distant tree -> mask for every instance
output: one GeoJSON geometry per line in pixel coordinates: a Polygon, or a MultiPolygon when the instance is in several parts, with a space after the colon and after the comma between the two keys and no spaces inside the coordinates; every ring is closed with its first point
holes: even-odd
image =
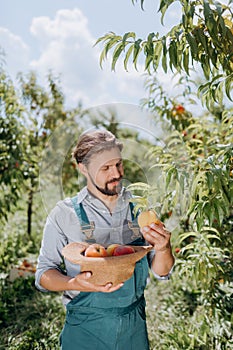
{"type": "Polygon", "coordinates": [[[24,180],[24,171],[22,167],[22,161],[24,158],[26,147],[26,139],[23,113],[24,109],[18,98],[16,91],[12,82],[8,75],[1,68],[0,73],[0,211],[1,217],[0,221],[6,220],[9,212],[13,209],[21,195],[22,183],[24,180]]]}
{"type": "MultiPolygon", "coordinates": [[[[81,105],[71,110],[66,110],[64,104],[64,97],[57,80],[52,74],[49,74],[47,79],[48,87],[41,86],[37,81],[36,75],[32,72],[27,75],[19,74],[17,87],[15,87],[12,81],[2,69],[1,76],[1,97],[1,140],[2,146],[1,165],[2,173],[1,184],[2,188],[1,195],[1,209],[3,217],[7,219],[8,214],[16,204],[22,193],[27,193],[27,231],[30,237],[32,226],[33,202],[34,196],[39,190],[39,173],[41,162],[42,154],[53,132],[64,123],[67,125],[63,132],[69,132],[69,125],[73,122],[73,129],[80,130],[74,119],[81,111],[81,105]]],[[[70,159],[65,165],[67,173],[75,173],[70,159]]],[[[65,184],[67,178],[63,178],[65,184]]],[[[54,149],[54,152],[58,151],[58,149],[54,149]]]]}

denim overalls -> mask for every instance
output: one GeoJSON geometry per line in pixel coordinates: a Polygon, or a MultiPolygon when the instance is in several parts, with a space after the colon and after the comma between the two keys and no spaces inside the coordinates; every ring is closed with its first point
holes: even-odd
{"type": "MultiPolygon", "coordinates": [[[[133,276],[128,280],[124,284],[120,289],[112,293],[94,292],[81,292],[71,301],[67,304],[66,321],[61,336],[61,350],[149,350],[149,347],[145,315],[145,304],[144,291],[148,275],[148,265],[147,256],[146,256],[137,262],[133,276]]],[[[84,211],[83,207],[79,205],[74,207],[82,226],[83,219],[88,220],[84,211]]],[[[130,244],[137,245],[144,245],[145,241],[142,238],[138,238],[130,244]]]]}

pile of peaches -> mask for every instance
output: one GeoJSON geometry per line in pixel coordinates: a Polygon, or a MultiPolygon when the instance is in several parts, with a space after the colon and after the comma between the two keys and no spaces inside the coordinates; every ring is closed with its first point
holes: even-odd
{"type": "Polygon", "coordinates": [[[100,244],[96,243],[93,243],[88,246],[84,252],[84,256],[89,257],[103,257],[118,256],[135,253],[135,251],[133,247],[132,246],[117,244],[111,244],[106,248],[100,244]]]}
{"type": "MultiPolygon", "coordinates": [[[[84,253],[84,256],[89,257],[101,257],[118,256],[130,254],[135,253],[135,249],[131,246],[118,244],[112,244],[110,245],[106,248],[100,244],[96,243],[93,243],[87,247],[84,253]]],[[[140,228],[150,225],[152,223],[160,224],[161,223],[156,214],[154,210],[150,209],[150,210],[143,211],[139,214],[138,219],[138,223],[140,228]]]]}

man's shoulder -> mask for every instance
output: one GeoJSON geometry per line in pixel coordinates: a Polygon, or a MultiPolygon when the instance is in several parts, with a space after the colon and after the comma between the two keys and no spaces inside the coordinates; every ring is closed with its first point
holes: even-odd
{"type": "Polygon", "coordinates": [[[72,202],[70,197],[67,197],[62,200],[58,201],[54,207],[51,211],[48,216],[48,220],[60,226],[58,227],[63,227],[69,224],[70,226],[73,222],[73,224],[77,224],[77,219],[73,206],[72,202]]]}
{"type": "Polygon", "coordinates": [[[72,202],[70,197],[68,197],[64,198],[64,199],[57,202],[55,207],[53,208],[56,209],[59,211],[60,210],[68,209],[72,208],[72,202]]]}
{"type": "Polygon", "coordinates": [[[81,191],[73,195],[74,196],[67,197],[57,202],[55,208],[53,209],[57,208],[57,210],[69,210],[73,208],[73,204],[74,202],[78,203],[82,202],[85,197],[86,197],[87,193],[86,187],[85,189],[84,187],[81,191]]]}

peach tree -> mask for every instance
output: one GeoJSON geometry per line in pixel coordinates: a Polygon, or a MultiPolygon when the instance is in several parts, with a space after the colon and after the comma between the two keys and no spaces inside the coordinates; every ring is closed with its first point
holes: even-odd
{"type": "MultiPolygon", "coordinates": [[[[170,298],[167,298],[167,307],[175,315],[164,332],[157,339],[163,339],[160,345],[160,349],[194,349],[228,349],[232,345],[231,330],[232,305],[231,300],[233,291],[232,282],[233,271],[232,267],[233,257],[232,253],[233,201],[233,111],[231,94],[233,78],[233,24],[231,1],[227,2],[199,0],[175,1],[180,5],[181,20],[163,36],[158,33],[149,33],[146,39],[138,38],[134,32],[122,34],[108,33],[97,40],[97,44],[102,44],[103,48],[100,57],[101,66],[108,57],[111,61],[111,67],[114,71],[117,63],[122,57],[125,70],[132,64],[136,70],[139,63],[144,62],[144,68],[148,77],[146,83],[148,95],[141,103],[154,113],[155,124],[159,123],[163,131],[163,146],[156,144],[148,150],[147,155],[151,170],[156,174],[154,184],[138,183],[129,186],[132,191],[141,191],[141,196],[138,200],[138,206],[150,203],[159,214],[161,219],[173,226],[172,236],[176,265],[170,298]],[[158,80],[158,69],[180,77],[178,84],[179,94],[170,97],[158,80]],[[202,75],[200,84],[190,78],[192,71],[198,68],[202,75]],[[182,306],[186,320],[182,318],[175,305],[182,306]],[[197,104],[201,101],[204,108],[200,110],[197,104]],[[187,302],[187,294],[192,302],[192,307],[187,302]]],[[[162,23],[167,12],[175,0],[161,0],[159,7],[162,23]]],[[[145,1],[132,0],[134,4],[140,2],[142,9],[145,1]]]]}
{"type": "MultiPolygon", "coordinates": [[[[79,114],[81,110],[81,105],[68,111],[64,105],[64,97],[60,87],[58,79],[48,73],[47,82],[44,87],[38,83],[36,75],[32,72],[27,75],[19,74],[17,82],[14,83],[2,67],[0,79],[0,97],[1,153],[0,163],[1,173],[1,219],[3,222],[8,219],[10,212],[13,212],[17,205],[19,199],[27,197],[26,201],[27,213],[27,233],[31,237],[34,196],[39,192],[39,172],[41,164],[42,153],[46,146],[52,133],[61,125],[65,122],[66,126],[64,132],[72,135],[79,128],[74,129],[71,125],[74,121],[74,117],[79,114]]],[[[66,175],[62,180],[69,185],[69,179],[74,177],[74,170],[70,159],[64,159],[63,165],[66,175]]],[[[54,153],[59,152],[57,145],[54,145],[54,153]]],[[[56,170],[60,173],[60,168],[56,170]]]]}
{"type": "MultiPolygon", "coordinates": [[[[233,74],[233,28],[231,0],[229,0],[227,5],[218,1],[194,0],[177,1],[175,0],[160,0],[160,5],[158,10],[161,15],[162,24],[165,15],[173,3],[179,3],[181,16],[180,21],[177,25],[173,26],[165,36],[158,33],[152,32],[148,34],[147,38],[137,38],[135,32],[128,32],[122,35],[110,32],[101,37],[97,40],[97,44],[102,43],[104,46],[100,56],[100,62],[101,66],[111,52],[111,67],[114,71],[119,58],[123,56],[124,67],[127,71],[129,64],[133,65],[137,70],[137,65],[140,58],[144,63],[144,68],[147,73],[156,72],[161,66],[165,73],[170,69],[173,72],[184,72],[189,76],[191,67],[198,65],[207,80],[206,83],[200,86],[200,92],[206,100],[216,101],[220,102],[225,94],[231,100],[231,93],[233,74]]],[[[140,1],[142,9],[144,4],[145,0],[132,0],[134,4],[140,1]]]]}
{"type": "Polygon", "coordinates": [[[23,107],[19,102],[13,83],[7,74],[1,69],[0,74],[0,115],[1,113],[0,121],[1,137],[0,141],[1,145],[0,166],[0,185],[1,183],[0,207],[1,221],[6,220],[10,211],[12,210],[20,197],[22,184],[24,177],[22,169],[22,159],[23,159],[26,147],[25,140],[25,130],[23,124],[23,107]]]}

